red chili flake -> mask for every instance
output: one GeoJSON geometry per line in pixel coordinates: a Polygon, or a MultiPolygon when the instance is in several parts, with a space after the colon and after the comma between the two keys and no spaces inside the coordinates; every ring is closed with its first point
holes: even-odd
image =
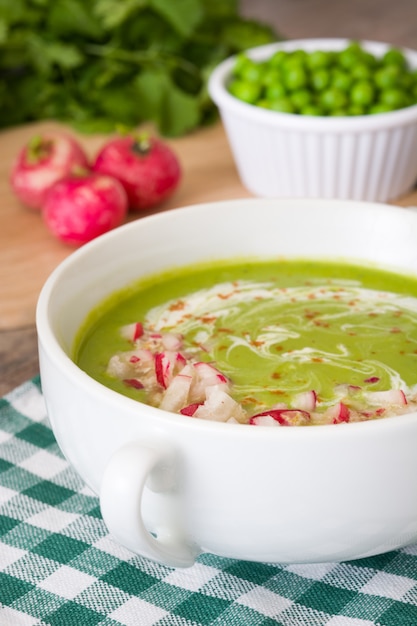
{"type": "Polygon", "coordinates": [[[136,389],[142,389],[145,387],[144,386],[139,380],[135,379],[124,379],[123,381],[126,385],[136,389]]]}
{"type": "Polygon", "coordinates": [[[241,402],[242,405],[250,405],[257,404],[257,399],[249,396],[242,399],[241,402]]]}
{"type": "Polygon", "coordinates": [[[323,360],[321,357],[313,357],[312,360],[314,362],[320,363],[324,361],[323,360]]]}
{"type": "Polygon", "coordinates": [[[319,320],[315,320],[314,319],[313,324],[320,327],[328,328],[331,325],[327,322],[326,322],[319,320]]]}
{"type": "Polygon", "coordinates": [[[380,378],[376,376],[372,376],[364,380],[365,383],[376,383],[380,381],[380,378]]]}
{"type": "Polygon", "coordinates": [[[233,330],[228,328],[225,328],[221,327],[223,328],[218,328],[217,331],[218,332],[230,334],[234,333],[233,332],[233,330]]]}
{"type": "Polygon", "coordinates": [[[271,378],[276,379],[280,379],[282,376],[283,375],[279,372],[273,372],[271,376],[271,378]]]}
{"type": "Polygon", "coordinates": [[[368,315],[370,317],[378,317],[379,314],[374,312],[369,312],[368,315]]]}
{"type": "Polygon", "coordinates": [[[203,323],[209,323],[214,322],[216,321],[216,317],[212,316],[203,316],[199,318],[203,323]]]}
{"type": "Polygon", "coordinates": [[[179,301],[173,303],[169,306],[169,310],[172,311],[183,310],[185,306],[185,305],[184,301],[180,300],[177,300],[179,301]]]}
{"type": "Polygon", "coordinates": [[[395,334],[400,333],[402,332],[400,328],[396,327],[392,327],[390,331],[391,333],[395,334]]]}
{"type": "Polygon", "coordinates": [[[308,299],[312,300],[316,299],[316,295],[313,293],[311,293],[307,295],[308,299]]]}
{"type": "Polygon", "coordinates": [[[305,317],[308,319],[313,319],[319,315],[320,314],[318,311],[314,311],[307,309],[306,309],[304,313],[304,317],[305,317]]]}
{"type": "Polygon", "coordinates": [[[266,342],[257,340],[253,340],[249,343],[253,346],[255,347],[259,347],[263,345],[266,342]]]}
{"type": "MultiPolygon", "coordinates": [[[[279,345],[278,346],[274,346],[274,349],[279,352],[283,350],[283,346],[279,345]]],[[[417,349],[416,352],[417,354],[417,349]]]]}
{"type": "Polygon", "coordinates": [[[218,298],[223,299],[221,300],[225,300],[229,298],[233,295],[233,293],[225,294],[218,293],[218,298]]]}

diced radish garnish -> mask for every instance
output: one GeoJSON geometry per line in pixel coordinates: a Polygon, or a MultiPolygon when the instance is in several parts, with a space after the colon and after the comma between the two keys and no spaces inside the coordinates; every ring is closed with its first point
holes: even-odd
{"type": "Polygon", "coordinates": [[[133,342],[142,337],[144,332],[142,323],[138,322],[123,326],[120,330],[122,336],[128,340],[133,342]]]}
{"type": "Polygon", "coordinates": [[[294,397],[291,405],[295,408],[309,412],[313,412],[316,407],[317,401],[317,393],[313,390],[301,392],[294,397]]]}
{"type": "Polygon", "coordinates": [[[195,375],[194,370],[191,365],[187,365],[175,376],[174,376],[163,396],[160,406],[161,409],[174,412],[179,411],[188,401],[189,392],[195,375]]]}
{"type": "Polygon", "coordinates": [[[180,413],[187,416],[194,416],[195,413],[199,406],[201,406],[201,403],[192,403],[180,409],[180,413]]]}
{"type": "Polygon", "coordinates": [[[265,426],[280,427],[281,423],[276,419],[269,414],[261,414],[252,417],[249,422],[250,425],[261,426],[265,426]]]}
{"type": "Polygon", "coordinates": [[[185,362],[184,357],[176,352],[167,351],[155,354],[155,371],[157,382],[165,389],[168,387],[178,368],[182,368],[185,362]]]}
{"type": "Polygon", "coordinates": [[[228,382],[227,377],[211,364],[204,362],[198,362],[194,364],[194,366],[200,379],[208,382],[208,384],[227,384],[228,382]]]}
{"type": "Polygon", "coordinates": [[[197,379],[192,389],[190,398],[192,402],[202,402],[206,397],[208,388],[214,386],[222,386],[226,392],[229,390],[229,382],[226,376],[220,372],[217,368],[208,363],[202,362],[198,362],[193,365],[197,375],[197,379]]]}
{"type": "Polygon", "coordinates": [[[373,405],[381,405],[385,406],[390,405],[398,405],[403,406],[407,404],[407,399],[404,392],[399,389],[391,389],[389,390],[368,392],[364,395],[367,402],[373,405]]]}
{"type": "Polygon", "coordinates": [[[252,425],[271,425],[270,420],[267,421],[259,418],[263,418],[268,416],[278,423],[272,425],[291,426],[302,426],[308,424],[310,420],[310,415],[307,411],[295,409],[271,409],[251,417],[249,423],[252,425]]]}
{"type": "Polygon", "coordinates": [[[330,423],[337,424],[342,423],[346,423],[350,421],[350,413],[349,409],[346,404],[342,402],[338,402],[325,411],[325,415],[329,422],[330,423]]]}
{"type": "Polygon", "coordinates": [[[183,340],[181,335],[174,333],[165,333],[161,339],[162,344],[165,349],[171,351],[178,351],[182,346],[183,340]]]}
{"type": "Polygon", "coordinates": [[[134,379],[124,379],[123,382],[128,386],[132,387],[136,389],[143,389],[144,387],[143,383],[140,380],[136,379],[132,378],[134,379]]]}
{"type": "Polygon", "coordinates": [[[207,398],[203,404],[198,407],[193,416],[203,419],[207,419],[224,422],[233,417],[237,419],[242,418],[244,414],[242,407],[225,392],[222,386],[214,386],[207,390],[207,398]]]}
{"type": "Polygon", "coordinates": [[[114,354],[110,359],[107,368],[107,373],[111,376],[121,379],[123,379],[131,377],[134,371],[132,365],[118,354],[114,354]]]}

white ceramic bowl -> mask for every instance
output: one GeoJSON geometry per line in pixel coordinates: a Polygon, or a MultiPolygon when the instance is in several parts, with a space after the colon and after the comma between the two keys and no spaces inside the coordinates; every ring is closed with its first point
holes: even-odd
{"type": "Polygon", "coordinates": [[[193,419],[147,406],[106,388],[81,371],[70,357],[74,338],[86,315],[105,297],[142,276],[204,260],[242,257],[275,258],[279,256],[354,260],[417,275],[417,213],[399,207],[353,202],[305,199],[247,199],[200,205],[169,211],[135,221],[93,241],[71,255],[50,276],[40,294],[37,310],[41,380],[50,421],[61,450],[88,485],[100,496],[103,517],[116,539],[135,552],[174,566],[190,566],[199,552],[208,551],[227,557],[268,562],[310,562],[344,560],[382,553],[417,541],[417,417],[415,413],[368,422],[313,427],[257,428],[193,419]]]}
{"type": "MultiPolygon", "coordinates": [[[[209,80],[209,93],[219,109],[242,182],[255,195],[269,197],[280,196],[338,198],[383,202],[394,199],[407,192],[417,180],[417,105],[387,113],[354,117],[317,117],[275,112],[240,101],[229,93],[226,88],[234,62],[233,57],[222,62],[213,72],[209,80]]],[[[266,60],[277,50],[342,50],[349,42],[343,39],[306,39],[266,45],[247,51],[250,57],[257,60],[266,60]]],[[[382,56],[389,46],[378,42],[361,42],[364,48],[377,56],[382,56]]],[[[404,50],[411,67],[417,68],[417,51],[404,50]]]]}

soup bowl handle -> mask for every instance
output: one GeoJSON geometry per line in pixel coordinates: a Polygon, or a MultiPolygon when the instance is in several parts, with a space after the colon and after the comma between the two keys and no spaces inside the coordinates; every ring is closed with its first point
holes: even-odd
{"type": "Polygon", "coordinates": [[[199,550],[193,543],[187,540],[181,520],[181,500],[178,488],[178,464],[172,451],[164,446],[148,445],[137,442],[130,442],[118,449],[111,457],[104,471],[100,491],[100,503],[103,519],[114,538],[127,548],[138,554],[172,567],[187,567],[193,565],[199,550]],[[146,493],[149,493],[154,501],[151,506],[152,512],[147,511],[146,493]],[[148,516],[152,517],[152,534],[146,527],[144,519],[148,516]]]}

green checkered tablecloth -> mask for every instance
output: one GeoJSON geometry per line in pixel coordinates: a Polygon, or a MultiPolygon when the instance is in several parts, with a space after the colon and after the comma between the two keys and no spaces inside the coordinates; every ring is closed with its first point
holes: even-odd
{"type": "Polygon", "coordinates": [[[417,626],[417,545],[380,556],[350,562],[301,565],[273,565],[245,562],[203,554],[192,568],[181,570],[159,565],[133,554],[113,541],[102,520],[97,499],[62,456],[48,424],[39,379],[33,379],[0,400],[0,626],[360,626],[417,626]]]}

